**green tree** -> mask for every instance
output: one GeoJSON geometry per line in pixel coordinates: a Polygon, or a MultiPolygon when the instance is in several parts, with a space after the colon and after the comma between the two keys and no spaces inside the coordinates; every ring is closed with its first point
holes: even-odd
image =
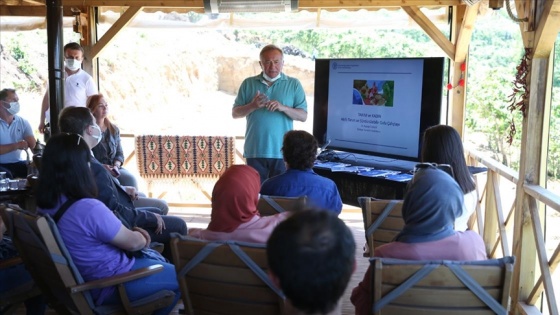
{"type": "Polygon", "coordinates": [[[493,157],[507,166],[518,168],[519,144],[521,132],[521,116],[517,113],[511,114],[507,108],[508,104],[507,97],[511,90],[510,85],[511,70],[506,68],[494,68],[484,72],[478,72],[476,77],[469,81],[469,93],[467,99],[468,104],[466,112],[466,121],[467,131],[476,134],[483,134],[486,138],[486,143],[482,144],[482,148],[493,152],[493,157]],[[509,128],[509,123],[513,116],[516,120],[517,132],[514,142],[511,146],[507,143],[507,135],[509,128]]]}

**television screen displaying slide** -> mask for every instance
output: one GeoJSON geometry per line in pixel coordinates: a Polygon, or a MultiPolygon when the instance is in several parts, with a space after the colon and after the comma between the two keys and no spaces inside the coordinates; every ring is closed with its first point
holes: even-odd
{"type": "Polygon", "coordinates": [[[441,123],[440,119],[443,90],[443,76],[444,58],[393,58],[389,59],[316,59],[315,99],[314,110],[314,125],[313,132],[319,143],[332,149],[415,161],[419,160],[422,133],[427,127],[441,123]]]}

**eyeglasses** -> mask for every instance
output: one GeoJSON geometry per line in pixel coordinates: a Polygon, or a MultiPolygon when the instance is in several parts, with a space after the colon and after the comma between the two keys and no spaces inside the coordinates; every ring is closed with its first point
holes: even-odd
{"type": "Polygon", "coordinates": [[[448,164],[427,163],[419,163],[415,165],[414,169],[414,173],[416,173],[421,170],[430,168],[442,170],[448,174],[452,177],[454,177],[454,175],[452,167],[448,164]]]}
{"type": "Polygon", "coordinates": [[[262,64],[266,66],[277,65],[281,64],[284,61],[282,60],[271,60],[267,61],[262,61],[262,64]]]}

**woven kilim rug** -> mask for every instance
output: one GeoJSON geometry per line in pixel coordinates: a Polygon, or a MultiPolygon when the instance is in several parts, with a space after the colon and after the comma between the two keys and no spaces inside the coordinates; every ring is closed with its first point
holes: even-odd
{"type": "Polygon", "coordinates": [[[177,178],[189,176],[198,177],[218,177],[235,162],[235,137],[207,136],[175,136],[153,135],[142,135],[136,136],[135,140],[137,159],[140,176],[144,178],[177,178]]]}

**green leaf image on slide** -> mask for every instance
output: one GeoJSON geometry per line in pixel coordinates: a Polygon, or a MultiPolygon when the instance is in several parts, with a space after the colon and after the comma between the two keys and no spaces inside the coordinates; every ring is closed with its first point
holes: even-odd
{"type": "Polygon", "coordinates": [[[382,88],[384,97],[386,101],[385,106],[390,107],[394,106],[393,105],[394,91],[394,81],[387,81],[383,84],[382,88]]]}

